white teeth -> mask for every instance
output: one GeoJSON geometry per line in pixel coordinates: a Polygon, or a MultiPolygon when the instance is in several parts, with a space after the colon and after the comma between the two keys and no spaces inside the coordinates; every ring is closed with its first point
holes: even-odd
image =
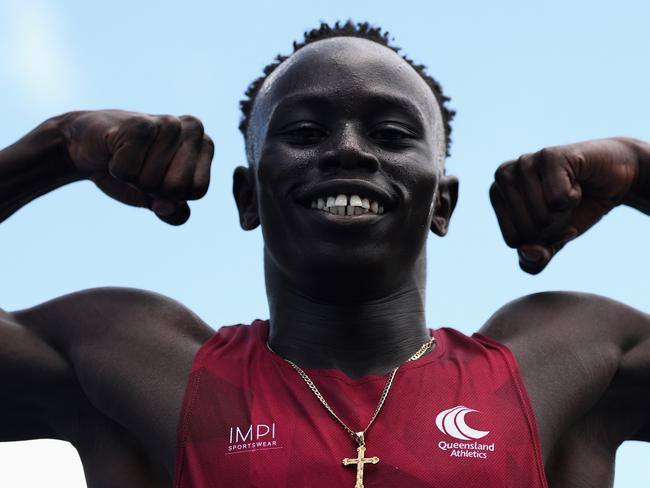
{"type": "Polygon", "coordinates": [[[384,207],[379,204],[379,202],[373,201],[367,198],[361,198],[357,193],[349,196],[343,194],[339,194],[315,199],[310,202],[311,209],[317,209],[337,215],[357,216],[367,213],[371,213],[380,215],[384,213],[384,207]]]}
{"type": "Polygon", "coordinates": [[[362,207],[362,202],[361,198],[357,195],[352,195],[350,198],[349,205],[352,207],[362,207]]]}

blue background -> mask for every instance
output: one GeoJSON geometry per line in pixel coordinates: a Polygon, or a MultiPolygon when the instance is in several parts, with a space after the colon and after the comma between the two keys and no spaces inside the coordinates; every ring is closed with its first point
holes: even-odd
{"type": "MultiPolygon", "coordinates": [[[[519,271],[515,253],[503,244],[486,192],[498,163],[547,146],[621,134],[646,139],[650,109],[650,66],[648,62],[650,5],[645,2],[490,2],[344,1],[152,2],[0,1],[0,146],[7,146],[49,116],[75,109],[121,108],[152,113],[192,114],[201,118],[216,145],[211,188],[206,198],[193,204],[191,221],[179,228],[167,227],[146,210],[125,207],[107,198],[87,182],[76,183],[33,202],[0,226],[0,306],[8,310],[26,307],[64,293],[88,287],[107,285],[141,287],[170,295],[193,309],[214,327],[267,316],[261,261],[261,233],[240,231],[231,193],[232,169],[245,162],[242,139],[238,131],[238,102],[247,85],[278,52],[289,53],[292,41],[321,20],[367,20],[387,28],[410,57],[426,65],[453,99],[451,106],[457,110],[448,170],[461,178],[461,197],[447,238],[429,240],[427,315],[431,327],[451,325],[467,333],[475,332],[498,307],[521,295],[548,289],[579,290],[607,295],[648,312],[649,291],[647,254],[650,224],[647,217],[629,208],[614,209],[600,224],[560,253],[545,272],[534,278],[519,271]]],[[[0,486],[85,487],[79,461],[73,448],[55,440],[0,445],[0,486]]],[[[650,445],[629,443],[619,450],[616,488],[646,486],[650,481],[650,445]]]]}

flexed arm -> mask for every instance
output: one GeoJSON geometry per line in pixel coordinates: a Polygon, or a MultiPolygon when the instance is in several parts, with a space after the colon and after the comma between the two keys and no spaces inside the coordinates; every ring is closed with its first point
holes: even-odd
{"type": "Polygon", "coordinates": [[[509,246],[518,249],[520,266],[524,271],[534,274],[539,273],[565,244],[586,231],[615,206],[625,204],[650,215],[650,145],[638,140],[626,138],[610,138],[547,148],[502,164],[495,173],[495,182],[490,189],[490,196],[504,239],[509,246]]]}
{"type": "MultiPolygon", "coordinates": [[[[0,152],[0,221],[4,220],[28,202],[53,189],[74,181],[90,178],[105,193],[123,203],[152,209],[165,222],[176,225],[184,223],[190,215],[187,200],[201,198],[208,189],[210,165],[213,153],[212,141],[204,133],[202,124],[194,117],[155,116],[115,110],[87,112],[73,112],[50,119],[9,147],[0,152]]],[[[82,295],[71,297],[63,308],[71,317],[56,321],[50,308],[39,330],[24,321],[21,315],[0,311],[0,421],[0,440],[28,438],[32,436],[58,436],[49,427],[41,422],[44,404],[53,405],[60,401],[64,403],[80,391],[72,359],[65,356],[64,348],[55,346],[57,339],[70,332],[71,323],[85,330],[97,330],[109,325],[105,317],[115,317],[115,313],[98,313],[107,309],[113,301],[111,293],[102,293],[93,311],[79,317],[71,315],[79,310],[82,295]],[[45,337],[43,331],[51,332],[51,336],[45,337]]],[[[67,343],[71,349],[79,336],[74,335],[67,343]]]]}
{"type": "MultiPolygon", "coordinates": [[[[572,293],[545,293],[526,297],[509,304],[492,317],[485,326],[486,333],[511,346],[527,375],[531,396],[538,398],[540,420],[552,416],[548,424],[553,426],[552,405],[568,419],[569,402],[575,403],[575,418],[598,417],[615,449],[624,439],[650,440],[650,315],[602,297],[572,293]],[[546,367],[535,366],[544,360],[546,367]]],[[[520,268],[531,274],[539,273],[566,244],[589,229],[614,207],[625,204],[650,215],[650,144],[627,138],[610,138],[547,148],[504,163],[497,169],[490,195],[505,242],[518,251],[520,268]]],[[[550,439],[557,428],[551,426],[546,433],[550,439]]]]}
{"type": "Polygon", "coordinates": [[[74,112],[50,119],[9,147],[0,152],[0,221],[5,219],[31,200],[53,189],[74,181],[90,178],[105,193],[115,199],[129,205],[150,208],[165,222],[175,225],[183,224],[190,216],[187,201],[203,197],[208,189],[210,165],[214,150],[211,139],[205,134],[201,122],[192,116],[158,116],[115,110],[74,112]]]}
{"type": "MultiPolygon", "coordinates": [[[[169,467],[173,465],[176,419],[194,350],[212,331],[181,305],[159,296],[139,290],[121,289],[96,289],[71,294],[25,310],[0,313],[0,441],[20,440],[48,437],[68,440],[93,459],[96,452],[92,427],[103,426],[115,436],[129,438],[117,449],[122,457],[129,455],[128,446],[145,447],[169,467]]],[[[207,192],[213,144],[195,117],[158,116],[111,110],[92,112],[73,112],[49,120],[0,153],[0,221],[4,220],[28,202],[57,187],[83,179],[92,180],[104,193],[123,203],[150,209],[162,220],[173,225],[183,224],[189,216],[187,201],[201,197],[207,192]]],[[[127,486],[146,486],[135,483],[127,486]]]]}

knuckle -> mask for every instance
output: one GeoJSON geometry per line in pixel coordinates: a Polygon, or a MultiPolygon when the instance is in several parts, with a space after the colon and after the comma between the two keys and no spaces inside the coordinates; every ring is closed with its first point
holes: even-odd
{"type": "Polygon", "coordinates": [[[497,200],[499,191],[496,184],[492,183],[489,189],[489,196],[492,203],[494,205],[497,200]]]}
{"type": "Polygon", "coordinates": [[[204,197],[207,193],[209,186],[209,181],[199,182],[194,185],[190,193],[190,199],[195,200],[204,197]]]}
{"type": "Polygon", "coordinates": [[[515,162],[509,161],[500,165],[495,172],[494,177],[495,181],[500,185],[506,185],[513,181],[514,177],[515,162]]]}
{"type": "Polygon", "coordinates": [[[206,147],[208,150],[210,155],[213,155],[215,147],[214,142],[211,137],[204,133],[203,138],[203,143],[206,147]]]}
{"type": "Polygon", "coordinates": [[[513,248],[513,249],[518,247],[519,243],[517,242],[513,239],[506,235],[503,235],[504,241],[508,247],[513,248]]]}
{"type": "Polygon", "coordinates": [[[181,122],[179,118],[171,115],[162,115],[158,117],[158,122],[163,130],[167,133],[173,136],[177,136],[181,134],[182,128],[181,122]]]}
{"type": "MultiPolygon", "coordinates": [[[[517,248],[520,243],[518,239],[513,235],[509,232],[504,231],[503,226],[502,228],[502,234],[504,241],[508,247],[513,248],[517,248]]],[[[500,219],[499,221],[501,223],[502,223],[500,219]]]]}
{"type": "Polygon", "coordinates": [[[503,196],[501,191],[496,183],[493,183],[490,188],[489,192],[489,196],[491,204],[498,218],[502,212],[503,212],[505,208],[505,204],[503,196]]]}
{"type": "Polygon", "coordinates": [[[204,134],[204,127],[201,121],[197,118],[193,116],[189,115],[185,115],[180,118],[182,122],[183,127],[186,132],[192,135],[199,136],[197,137],[202,138],[204,134]]]}
{"type": "Polygon", "coordinates": [[[563,154],[561,150],[557,147],[547,147],[542,149],[537,153],[539,157],[537,158],[539,163],[545,168],[551,168],[557,166],[562,159],[563,154]]]}
{"type": "Polygon", "coordinates": [[[571,196],[565,191],[556,189],[549,192],[548,201],[549,207],[557,211],[568,209],[571,206],[572,202],[571,196]]]}
{"type": "Polygon", "coordinates": [[[156,125],[150,118],[142,116],[138,116],[131,121],[129,125],[129,133],[136,137],[148,138],[154,135],[157,131],[156,125]]]}
{"type": "Polygon", "coordinates": [[[199,164],[209,167],[211,167],[214,156],[215,148],[213,143],[210,139],[209,141],[204,141],[203,145],[199,153],[199,164]]]}
{"type": "Polygon", "coordinates": [[[166,178],[163,184],[163,193],[177,198],[184,196],[187,194],[188,183],[185,178],[175,176],[166,178]]]}
{"type": "Polygon", "coordinates": [[[580,151],[573,154],[573,157],[578,165],[583,166],[587,163],[587,157],[584,153],[580,151]]]}
{"type": "Polygon", "coordinates": [[[520,156],[517,161],[518,165],[523,172],[528,172],[534,169],[534,165],[535,159],[533,154],[528,153],[520,156]]]}
{"type": "Polygon", "coordinates": [[[555,210],[563,208],[566,204],[567,199],[565,193],[558,189],[553,187],[549,186],[546,196],[547,201],[550,208],[555,210]]]}
{"type": "Polygon", "coordinates": [[[139,180],[137,184],[138,188],[142,191],[149,194],[154,194],[158,188],[159,184],[151,179],[147,178],[139,180]]]}
{"type": "Polygon", "coordinates": [[[137,175],[136,168],[129,165],[111,160],[108,166],[108,171],[111,176],[118,180],[126,182],[130,182],[134,180],[137,175]]]}

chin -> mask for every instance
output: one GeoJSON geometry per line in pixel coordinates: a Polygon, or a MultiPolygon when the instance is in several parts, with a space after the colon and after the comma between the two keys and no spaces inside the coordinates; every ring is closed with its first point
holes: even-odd
{"type": "Polygon", "coordinates": [[[410,280],[418,259],[417,255],[409,257],[403,253],[391,252],[390,246],[364,245],[344,246],[340,244],[321,243],[310,247],[309,253],[302,252],[287,261],[281,266],[285,275],[305,293],[327,299],[346,300],[354,300],[378,298],[399,287],[405,282],[410,280]]]}

